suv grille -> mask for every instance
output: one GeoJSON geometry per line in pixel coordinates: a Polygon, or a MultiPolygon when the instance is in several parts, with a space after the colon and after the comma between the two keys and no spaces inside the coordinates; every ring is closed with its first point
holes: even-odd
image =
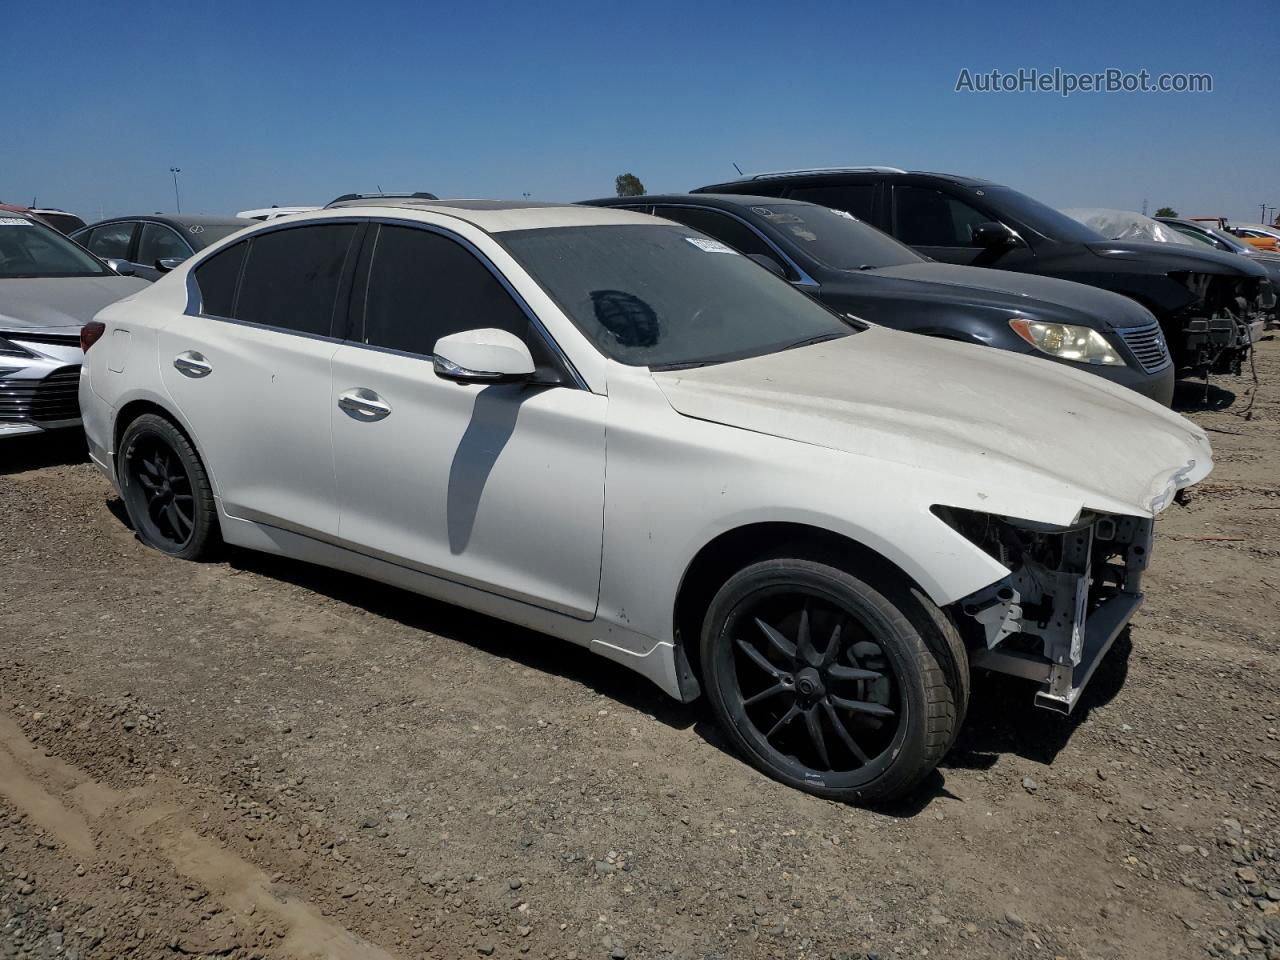
{"type": "Polygon", "coordinates": [[[24,421],[49,422],[78,419],[80,415],[78,404],[78,393],[80,365],[57,368],[42,380],[11,380],[0,377],[0,421],[24,421]]]}
{"type": "Polygon", "coordinates": [[[1171,363],[1171,358],[1158,322],[1153,322],[1147,325],[1137,327],[1118,329],[1117,332],[1138,360],[1145,372],[1154,373],[1163,369],[1171,363]]]}

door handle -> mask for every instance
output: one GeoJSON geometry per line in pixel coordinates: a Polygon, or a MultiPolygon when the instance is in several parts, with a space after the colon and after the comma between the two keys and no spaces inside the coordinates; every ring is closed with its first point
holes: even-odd
{"type": "Polygon", "coordinates": [[[338,407],[354,419],[364,422],[372,422],[380,420],[390,415],[392,408],[375,392],[366,388],[352,388],[338,395],[338,407]]]}
{"type": "Polygon", "coordinates": [[[212,372],[212,366],[202,354],[194,351],[186,351],[176,356],[173,362],[174,367],[185,376],[192,378],[203,378],[212,372]]]}

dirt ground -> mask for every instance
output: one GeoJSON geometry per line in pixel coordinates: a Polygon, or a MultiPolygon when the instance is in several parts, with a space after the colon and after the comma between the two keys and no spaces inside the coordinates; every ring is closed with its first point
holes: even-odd
{"type": "Polygon", "coordinates": [[[1027,683],[978,676],[968,723],[953,754],[911,802],[877,813],[818,800],[765,780],[728,751],[702,707],[677,705],[634,675],[571,646],[389,588],[290,562],[237,552],[218,564],[172,561],[137,543],[107,485],[73,439],[5,442],[0,463],[0,958],[469,958],[846,958],[881,957],[1156,958],[1280,955],[1280,341],[1261,344],[1256,397],[1250,377],[1181,385],[1178,405],[1212,434],[1218,466],[1185,506],[1172,506],[1159,521],[1146,603],[1070,719],[1035,710],[1027,683]]]}

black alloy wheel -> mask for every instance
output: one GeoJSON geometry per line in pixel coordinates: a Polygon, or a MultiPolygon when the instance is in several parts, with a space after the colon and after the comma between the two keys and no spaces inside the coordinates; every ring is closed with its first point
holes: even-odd
{"type": "Polygon", "coordinates": [[[750,567],[731,578],[713,601],[704,630],[703,665],[713,709],[733,741],[754,764],[774,778],[824,796],[868,802],[902,794],[927,774],[952,742],[960,713],[957,704],[966,691],[952,681],[961,669],[949,662],[956,648],[939,642],[929,611],[912,609],[910,619],[882,594],[843,570],[802,560],[771,560],[750,567]]]}
{"type": "Polygon", "coordinates": [[[122,437],[119,453],[119,479],[122,496],[131,522],[143,542],[163,552],[185,559],[196,559],[206,553],[217,539],[216,512],[207,475],[188,439],[169,421],[155,414],[146,414],[131,423],[122,437]]]}

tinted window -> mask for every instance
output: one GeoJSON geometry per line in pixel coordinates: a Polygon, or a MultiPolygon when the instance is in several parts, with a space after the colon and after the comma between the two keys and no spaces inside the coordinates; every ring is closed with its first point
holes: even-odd
{"type": "Polygon", "coordinates": [[[463,245],[439,234],[421,229],[382,225],[375,240],[365,300],[363,343],[428,356],[433,354],[436,341],[443,336],[480,328],[495,328],[511,332],[528,342],[537,362],[547,360],[534,351],[540,340],[531,336],[529,318],[487,267],[463,245]]]}
{"type": "Polygon", "coordinates": [[[105,275],[109,272],[79,245],[47,225],[22,217],[0,214],[0,277],[64,277],[105,275]]]}
{"type": "Polygon", "coordinates": [[[233,318],[236,292],[244,259],[249,245],[246,240],[231,246],[203,262],[193,271],[202,299],[201,313],[212,316],[233,318]]]}
{"type": "Polygon", "coordinates": [[[346,256],[357,228],[355,224],[327,224],[286,229],[260,234],[250,239],[234,312],[235,319],[317,335],[330,335],[336,297],[346,256]]]}
{"type": "Polygon", "coordinates": [[[94,228],[89,235],[86,245],[91,252],[102,258],[128,259],[129,248],[134,226],[133,222],[107,224],[94,228]]]}
{"type": "Polygon", "coordinates": [[[137,257],[137,263],[152,267],[158,259],[184,259],[190,256],[192,252],[191,248],[170,228],[161,224],[144,222],[141,228],[137,257]]]}
{"type": "Polygon", "coordinates": [[[857,329],[788,284],[721,243],[686,228],[656,222],[652,225],[617,225],[551,228],[504,232],[495,235],[603,354],[626,364],[666,368],[727,361],[849,335],[857,329]]]}
{"type": "Polygon", "coordinates": [[[845,211],[864,221],[871,222],[875,183],[870,183],[839,186],[798,187],[788,191],[788,198],[821,205],[845,211]]]}
{"type": "Polygon", "coordinates": [[[655,215],[684,224],[722,241],[744,253],[765,255],[777,262],[779,257],[762,238],[742,222],[726,214],[706,209],[677,206],[659,206],[653,209],[655,215]]]}
{"type": "Polygon", "coordinates": [[[982,223],[991,222],[992,218],[950,195],[929,187],[901,185],[893,187],[895,235],[903,242],[914,246],[973,247],[972,229],[982,223]]]}

